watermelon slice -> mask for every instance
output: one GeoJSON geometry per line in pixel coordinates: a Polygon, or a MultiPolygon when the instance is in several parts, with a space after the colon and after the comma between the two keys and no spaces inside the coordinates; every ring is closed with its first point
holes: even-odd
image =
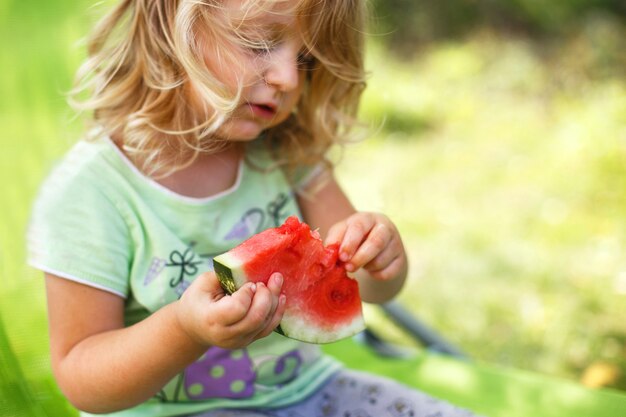
{"type": "Polygon", "coordinates": [[[292,215],[281,227],[269,229],[253,236],[231,250],[213,259],[215,271],[222,286],[227,293],[231,294],[247,282],[267,282],[272,273],[279,272],[284,276],[282,291],[286,296],[285,312],[277,331],[288,337],[311,343],[327,343],[351,336],[364,329],[361,301],[357,281],[347,275],[344,265],[338,259],[338,245],[324,246],[318,233],[292,215]]]}

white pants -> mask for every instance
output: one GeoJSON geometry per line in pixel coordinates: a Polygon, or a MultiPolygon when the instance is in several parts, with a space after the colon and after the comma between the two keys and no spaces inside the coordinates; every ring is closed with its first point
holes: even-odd
{"type": "Polygon", "coordinates": [[[192,417],[475,417],[473,413],[431,396],[393,380],[383,377],[367,373],[349,370],[343,370],[335,375],[315,393],[303,401],[283,408],[246,410],[241,409],[217,410],[195,415],[192,417]]]}

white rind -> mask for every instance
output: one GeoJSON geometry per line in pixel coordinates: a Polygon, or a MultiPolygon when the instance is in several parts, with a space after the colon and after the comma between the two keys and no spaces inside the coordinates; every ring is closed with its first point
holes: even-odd
{"type": "Polygon", "coordinates": [[[280,326],[282,332],[288,337],[306,342],[322,344],[334,342],[354,335],[364,330],[365,326],[362,314],[355,317],[349,324],[340,326],[338,330],[332,330],[314,325],[311,321],[307,321],[306,317],[286,313],[281,321],[280,326]]]}

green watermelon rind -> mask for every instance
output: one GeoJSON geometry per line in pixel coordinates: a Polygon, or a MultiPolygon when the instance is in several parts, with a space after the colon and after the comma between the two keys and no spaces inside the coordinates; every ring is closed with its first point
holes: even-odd
{"type": "MultiPolygon", "coordinates": [[[[275,330],[278,333],[287,337],[309,343],[321,344],[334,342],[354,335],[364,330],[365,326],[362,314],[357,316],[348,324],[344,324],[340,326],[335,330],[325,328],[317,327],[296,313],[290,314],[290,311],[286,311],[280,324],[275,330]]],[[[232,294],[238,289],[242,287],[248,281],[243,269],[243,262],[228,252],[213,258],[214,270],[221,285],[228,294],[232,294]]]]}
{"type": "Polygon", "coordinates": [[[242,262],[227,252],[214,258],[213,263],[214,269],[218,279],[223,289],[230,295],[243,286],[247,281],[242,269],[242,262]]]}

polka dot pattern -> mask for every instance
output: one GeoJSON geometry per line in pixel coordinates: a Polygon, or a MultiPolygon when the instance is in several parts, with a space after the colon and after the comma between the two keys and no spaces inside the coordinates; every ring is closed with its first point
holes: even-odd
{"type": "Polygon", "coordinates": [[[245,350],[236,350],[232,351],[214,347],[208,350],[199,360],[186,369],[184,383],[185,393],[190,400],[201,400],[213,398],[246,398],[254,395],[254,381],[256,376],[251,359],[245,350]]]}

